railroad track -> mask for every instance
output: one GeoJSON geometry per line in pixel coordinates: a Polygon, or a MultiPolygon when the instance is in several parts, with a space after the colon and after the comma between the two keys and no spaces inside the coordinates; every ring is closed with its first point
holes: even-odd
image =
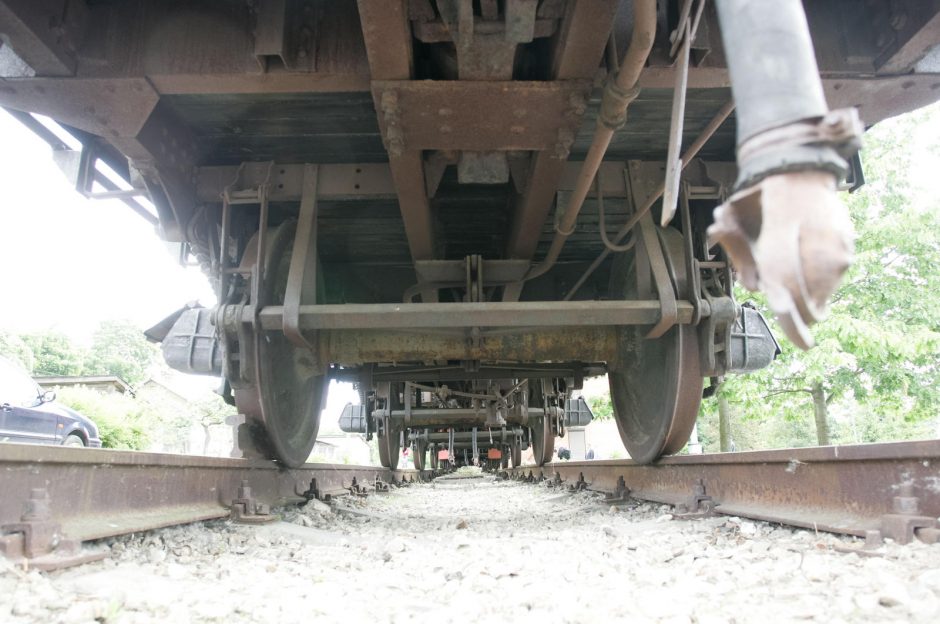
{"type": "Polygon", "coordinates": [[[106,450],[0,444],[0,531],[0,554],[39,569],[54,569],[93,560],[101,554],[81,547],[82,542],[163,527],[232,516],[243,522],[261,523],[276,517],[269,514],[272,507],[301,503],[314,497],[324,501],[333,496],[386,489],[389,484],[419,477],[412,471],[392,471],[380,467],[337,464],[307,464],[297,469],[285,469],[270,461],[174,455],[106,450]]]}
{"type": "Polygon", "coordinates": [[[524,466],[507,471],[511,478],[534,480],[548,479],[561,486],[609,492],[613,501],[633,498],[675,505],[680,515],[722,514],[738,516],[835,533],[865,537],[870,544],[887,538],[906,544],[916,538],[935,544],[940,538],[940,440],[921,441],[666,457],[653,465],[638,465],[629,461],[563,462],[537,467],[524,466]]]}
{"type": "MultiPolygon", "coordinates": [[[[292,470],[266,461],[0,444],[0,527],[0,553],[20,563],[42,569],[53,569],[102,558],[103,552],[82,546],[82,542],[179,524],[229,517],[258,524],[274,518],[271,507],[342,495],[381,491],[394,484],[430,477],[431,472],[393,471],[378,467],[311,463],[292,470]]],[[[653,465],[638,465],[629,461],[566,462],[539,467],[524,466],[506,471],[506,477],[536,481],[547,480],[561,487],[604,491],[612,503],[633,498],[676,505],[678,515],[726,514],[863,537],[874,542],[886,537],[905,544],[916,538],[932,543],[940,539],[940,441],[911,442],[672,457],[653,465]]]]}

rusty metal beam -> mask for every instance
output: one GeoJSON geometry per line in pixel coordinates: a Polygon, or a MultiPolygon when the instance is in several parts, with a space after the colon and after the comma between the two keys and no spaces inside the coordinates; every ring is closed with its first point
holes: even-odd
{"type": "Polygon", "coordinates": [[[700,482],[715,505],[716,512],[843,534],[865,536],[870,530],[904,543],[913,538],[913,524],[896,515],[925,519],[935,527],[940,513],[940,498],[936,486],[936,466],[940,458],[940,440],[923,441],[667,457],[652,465],[638,465],[630,461],[595,461],[548,464],[542,467],[526,466],[509,470],[510,475],[552,478],[557,473],[563,481],[576,482],[581,474],[589,489],[617,493],[620,477],[633,498],[675,505],[687,504],[700,482]],[[915,502],[897,499],[917,497],[915,502]],[[897,514],[899,507],[908,513],[897,514]]]}
{"type": "MultiPolygon", "coordinates": [[[[382,163],[365,163],[361,164],[319,164],[321,172],[317,197],[321,199],[342,200],[394,198],[396,193],[390,165],[382,163]]],[[[291,201],[295,202],[301,200],[304,164],[277,164],[271,172],[269,198],[272,202],[291,201]]],[[[235,178],[239,166],[209,166],[196,168],[196,184],[198,199],[203,202],[220,202],[223,189],[235,178]]],[[[602,165],[604,197],[626,197],[622,163],[609,162],[602,165]]],[[[256,187],[264,180],[269,166],[269,162],[253,162],[245,164],[240,177],[246,187],[256,187]]],[[[559,190],[570,190],[574,187],[580,166],[580,162],[565,162],[557,181],[559,190]]]]}
{"type": "Polygon", "coordinates": [[[45,115],[65,124],[105,138],[134,136],[139,132],[157,104],[160,96],[144,78],[111,79],[27,78],[0,80],[0,105],[22,111],[45,115]]]}
{"type": "Polygon", "coordinates": [[[81,42],[85,27],[88,10],[84,2],[80,0],[2,0],[0,4],[0,45],[6,45],[39,76],[69,76],[76,71],[76,46],[81,42]]]}
{"type": "Polygon", "coordinates": [[[561,362],[586,361],[616,363],[619,356],[618,348],[620,332],[615,326],[594,327],[543,328],[535,331],[514,330],[510,333],[482,333],[478,338],[470,339],[465,331],[437,333],[433,330],[398,331],[386,329],[348,330],[334,330],[321,333],[321,357],[328,357],[330,362],[348,366],[379,362],[414,363],[454,360],[458,361],[477,360],[484,362],[512,361],[517,362],[561,362]]]}
{"type": "Polygon", "coordinates": [[[879,35],[889,41],[875,60],[875,64],[880,74],[890,74],[907,73],[936,46],[940,44],[940,0],[917,0],[899,3],[892,11],[897,10],[888,22],[875,26],[881,28],[884,34],[879,35]]]}
{"type": "MultiPolygon", "coordinates": [[[[376,108],[389,156],[389,164],[396,189],[412,260],[426,260],[434,257],[433,221],[427,192],[421,151],[402,145],[400,135],[390,136],[389,126],[397,125],[400,111],[394,98],[387,96],[376,102],[376,108]]],[[[412,37],[406,0],[358,0],[361,26],[373,81],[393,80],[406,81],[411,78],[413,71],[412,37]]]]}
{"type": "Polygon", "coordinates": [[[507,258],[530,260],[533,257],[542,232],[542,226],[547,218],[553,204],[558,182],[567,164],[564,160],[559,159],[546,152],[541,152],[533,156],[525,188],[525,194],[516,196],[510,233],[507,248],[507,258]]]}
{"type": "MultiPolygon", "coordinates": [[[[616,0],[604,0],[595,2],[569,2],[559,30],[553,41],[552,77],[557,80],[590,79],[597,72],[619,4],[616,0]]],[[[508,258],[532,260],[543,228],[552,206],[559,179],[565,168],[566,154],[544,149],[533,155],[524,192],[514,198],[513,218],[506,251],[508,258]]],[[[522,289],[521,285],[503,290],[503,301],[518,301],[522,289]]]]}
{"type": "Polygon", "coordinates": [[[593,77],[596,72],[610,33],[620,0],[594,0],[590,2],[568,2],[565,15],[558,32],[553,41],[553,56],[552,75],[555,80],[563,80],[593,77]]]}
{"type": "Polygon", "coordinates": [[[426,191],[422,157],[421,152],[406,151],[397,156],[390,155],[389,165],[398,197],[399,205],[411,254],[413,261],[433,259],[434,255],[434,229],[430,206],[426,191]]]}
{"type": "MultiPolygon", "coordinates": [[[[308,330],[361,329],[458,329],[478,327],[562,327],[650,325],[657,323],[662,313],[659,300],[637,301],[504,302],[462,303],[299,305],[299,328],[308,330]]],[[[244,309],[242,321],[251,323],[257,313],[262,330],[276,330],[282,328],[283,306],[268,306],[258,311],[249,306],[244,309]]],[[[691,324],[693,307],[690,302],[677,301],[678,324],[691,324]]]]}
{"type": "Polygon", "coordinates": [[[562,161],[578,127],[592,87],[589,80],[553,81],[462,81],[373,81],[373,95],[381,129],[386,143],[392,140],[390,130],[400,134],[401,147],[405,150],[458,150],[481,151],[506,150],[549,150],[554,158],[562,161]]]}
{"type": "Polygon", "coordinates": [[[359,14],[372,80],[408,80],[413,74],[413,62],[411,28],[406,0],[357,0],[359,14]]]}
{"type": "Polygon", "coordinates": [[[110,142],[124,154],[142,175],[157,211],[164,238],[170,241],[185,241],[185,228],[194,212],[196,204],[196,188],[193,182],[193,175],[199,152],[197,143],[189,131],[165,105],[158,104],[137,133],[129,136],[111,137],[110,142]]]}

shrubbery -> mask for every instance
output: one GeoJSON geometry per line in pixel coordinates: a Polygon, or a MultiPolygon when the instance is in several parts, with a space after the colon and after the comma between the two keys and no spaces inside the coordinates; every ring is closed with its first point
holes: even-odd
{"type": "Polygon", "coordinates": [[[147,406],[140,403],[130,396],[114,394],[103,394],[85,387],[63,388],[57,392],[57,401],[81,413],[95,422],[98,427],[103,448],[142,450],[147,446],[150,440],[147,423],[155,418],[147,406]]]}

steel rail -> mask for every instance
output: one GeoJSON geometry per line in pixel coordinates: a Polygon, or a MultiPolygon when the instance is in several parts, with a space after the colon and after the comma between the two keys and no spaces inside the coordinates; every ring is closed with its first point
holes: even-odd
{"type": "Polygon", "coordinates": [[[563,483],[638,499],[686,507],[687,511],[710,510],[715,513],[745,517],[829,532],[873,538],[886,537],[905,544],[917,537],[933,543],[940,538],[940,440],[921,441],[668,457],[652,465],[640,465],[628,460],[565,462],[508,469],[509,475],[516,478],[559,479],[563,483]]]}
{"type": "MultiPolygon", "coordinates": [[[[186,523],[237,516],[249,521],[265,520],[268,507],[302,502],[311,497],[326,499],[337,494],[430,476],[431,472],[393,471],[381,467],[314,464],[290,470],[268,461],[9,444],[0,445],[0,554],[36,568],[53,569],[101,557],[103,552],[81,547],[81,542],[186,523]]],[[[549,479],[574,486],[678,506],[688,513],[719,513],[868,538],[887,537],[904,544],[918,538],[932,543],[940,540],[940,440],[671,457],[649,466],[627,461],[569,462],[509,469],[508,474],[514,478],[549,479]]]]}
{"type": "Polygon", "coordinates": [[[243,485],[250,487],[251,512],[271,506],[302,502],[312,496],[322,499],[349,492],[350,486],[373,487],[377,480],[386,483],[417,478],[415,471],[391,471],[382,467],[327,464],[307,464],[297,469],[288,469],[268,461],[75,448],[53,447],[2,443],[0,447],[0,554],[16,559],[23,548],[23,533],[33,532],[30,565],[50,569],[77,563],[74,552],[56,552],[58,543],[81,542],[186,523],[229,517],[238,498],[243,498],[243,485]]]}

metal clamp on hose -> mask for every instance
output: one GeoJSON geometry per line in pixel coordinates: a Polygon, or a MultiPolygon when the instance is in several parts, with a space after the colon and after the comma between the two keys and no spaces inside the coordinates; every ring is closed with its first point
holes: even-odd
{"type": "Polygon", "coordinates": [[[637,85],[627,89],[619,87],[615,78],[608,79],[605,85],[599,112],[598,122],[613,130],[618,130],[625,125],[627,117],[627,108],[638,96],[641,90],[637,85]]]}
{"type": "Polygon", "coordinates": [[[821,117],[804,120],[763,131],[742,142],[738,150],[738,161],[741,169],[736,184],[736,190],[751,186],[772,175],[809,170],[830,172],[839,180],[844,179],[849,169],[848,159],[859,149],[864,127],[855,108],[832,110],[821,117]]]}

